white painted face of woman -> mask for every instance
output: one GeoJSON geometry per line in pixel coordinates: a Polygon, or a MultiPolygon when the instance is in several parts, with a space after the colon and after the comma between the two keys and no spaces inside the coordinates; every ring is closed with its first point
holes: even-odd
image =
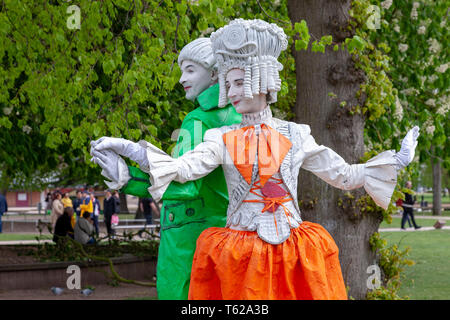
{"type": "Polygon", "coordinates": [[[254,95],[252,99],[246,98],[244,94],[244,70],[235,68],[237,69],[231,69],[227,74],[225,83],[227,90],[227,96],[230,100],[236,111],[241,114],[258,112],[263,110],[267,106],[266,95],[262,93],[254,95]]]}
{"type": "Polygon", "coordinates": [[[183,86],[186,94],[186,99],[193,101],[205,90],[217,81],[217,76],[215,71],[207,69],[201,65],[190,60],[184,60],[181,65],[181,69],[182,73],[181,77],[179,81],[183,86]]]}

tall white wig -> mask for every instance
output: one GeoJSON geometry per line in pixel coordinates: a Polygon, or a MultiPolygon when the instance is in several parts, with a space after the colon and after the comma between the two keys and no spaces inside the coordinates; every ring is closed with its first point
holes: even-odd
{"type": "Polygon", "coordinates": [[[217,60],[220,90],[219,99],[219,107],[224,107],[228,102],[225,84],[226,75],[230,69],[238,68],[244,70],[245,74],[244,79],[244,93],[246,98],[253,98],[253,96],[262,93],[267,94],[267,103],[273,103],[277,101],[277,92],[281,90],[281,81],[279,74],[283,67],[277,60],[281,52],[287,48],[288,42],[287,37],[283,30],[275,24],[270,24],[260,19],[250,20],[236,19],[211,34],[212,49],[217,60]]]}
{"type": "Polygon", "coordinates": [[[212,51],[211,42],[210,38],[199,38],[185,45],[178,56],[178,65],[181,67],[183,60],[189,60],[199,64],[206,68],[208,70],[213,70],[217,69],[216,60],[214,55],[212,51]]]}

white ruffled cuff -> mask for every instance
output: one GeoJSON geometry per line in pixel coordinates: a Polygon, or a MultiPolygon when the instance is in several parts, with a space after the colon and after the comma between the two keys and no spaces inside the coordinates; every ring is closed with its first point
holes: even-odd
{"type": "Polygon", "coordinates": [[[395,151],[389,150],[379,154],[365,163],[365,179],[364,188],[366,191],[372,198],[376,204],[386,210],[388,207],[394,190],[397,183],[397,167],[398,163],[395,157],[395,151]]]}
{"type": "Polygon", "coordinates": [[[140,141],[139,144],[146,147],[148,161],[149,167],[149,177],[151,185],[148,189],[153,198],[156,202],[160,201],[163,195],[172,181],[177,177],[178,173],[178,168],[177,159],[175,159],[170,156],[163,151],[149,143],[144,141],[140,141]]]}
{"type": "MultiPolygon", "coordinates": [[[[118,168],[118,181],[110,181],[104,180],[105,183],[108,187],[109,188],[113,190],[120,190],[123,186],[127,184],[127,182],[132,178],[130,177],[128,167],[124,160],[120,157],[118,157],[117,170],[118,168]]],[[[101,173],[101,174],[105,176],[104,171],[103,169],[101,173]]]]}

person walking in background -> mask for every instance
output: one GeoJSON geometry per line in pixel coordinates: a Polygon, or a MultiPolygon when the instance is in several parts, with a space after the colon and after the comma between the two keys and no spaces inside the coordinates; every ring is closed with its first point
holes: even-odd
{"type": "Polygon", "coordinates": [[[94,193],[91,193],[90,196],[91,200],[92,198],[93,212],[91,216],[94,226],[96,235],[98,236],[99,234],[98,220],[100,212],[100,204],[99,200],[95,197],[94,193]]]}
{"type": "MultiPolygon", "coordinates": [[[[405,193],[405,199],[402,204],[403,210],[403,215],[401,223],[401,229],[405,230],[405,225],[406,221],[410,218],[412,222],[415,229],[420,229],[421,227],[416,224],[414,217],[413,210],[413,206],[415,202],[415,201],[410,193],[406,192],[405,193]]],[[[405,188],[411,189],[412,187],[412,183],[411,181],[407,181],[405,186],[407,187],[405,188]]]]}
{"type": "Polygon", "coordinates": [[[80,217],[81,213],[81,209],[80,206],[82,203],[82,193],[81,191],[77,191],[76,195],[76,199],[74,200],[73,205],[74,211],[77,217],[80,217]]]}
{"type": "Polygon", "coordinates": [[[52,194],[49,192],[48,192],[45,200],[46,204],[46,214],[51,215],[52,205],[52,194]]]}
{"type": "Polygon", "coordinates": [[[104,212],[104,218],[107,230],[108,236],[109,236],[113,235],[113,231],[111,227],[111,221],[112,215],[118,213],[119,209],[117,205],[115,197],[113,197],[110,190],[106,190],[106,196],[103,203],[104,212]]]}
{"type": "Polygon", "coordinates": [[[140,201],[140,208],[144,215],[146,220],[146,224],[152,224],[152,215],[153,211],[156,215],[158,213],[158,209],[152,197],[148,197],[146,198],[142,198],[140,201]]]}
{"type": "Polygon", "coordinates": [[[6,199],[4,195],[0,194],[0,233],[2,233],[2,215],[6,212],[8,211],[8,207],[6,199]]]}
{"type": "Polygon", "coordinates": [[[71,221],[72,221],[72,217],[74,214],[73,207],[65,207],[64,210],[63,214],[57,219],[54,231],[54,235],[53,240],[55,243],[59,243],[62,239],[63,238],[67,236],[71,237],[73,240],[74,236],[74,230],[71,221]]]}
{"type": "Polygon", "coordinates": [[[117,213],[121,212],[120,211],[120,196],[118,191],[116,191],[118,190],[114,191],[113,196],[115,198],[117,209],[117,213]]]}
{"type": "Polygon", "coordinates": [[[64,206],[62,202],[61,201],[62,198],[61,193],[57,192],[54,195],[52,205],[51,220],[52,228],[54,231],[56,223],[56,222],[59,217],[63,214],[64,206]]]}

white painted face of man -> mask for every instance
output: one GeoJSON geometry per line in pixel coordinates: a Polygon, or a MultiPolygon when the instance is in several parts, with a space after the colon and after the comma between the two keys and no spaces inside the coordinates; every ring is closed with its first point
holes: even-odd
{"type": "Polygon", "coordinates": [[[227,96],[230,100],[236,111],[236,112],[241,114],[258,112],[263,110],[267,105],[266,99],[266,95],[262,93],[258,95],[254,95],[252,99],[246,98],[244,94],[244,76],[245,72],[241,69],[231,69],[227,74],[225,83],[227,90],[227,96]]]}
{"type": "Polygon", "coordinates": [[[182,73],[181,77],[179,81],[183,86],[186,94],[186,99],[193,101],[205,90],[217,81],[217,77],[216,72],[207,69],[201,65],[190,60],[184,60],[181,65],[181,69],[182,73]]]}

